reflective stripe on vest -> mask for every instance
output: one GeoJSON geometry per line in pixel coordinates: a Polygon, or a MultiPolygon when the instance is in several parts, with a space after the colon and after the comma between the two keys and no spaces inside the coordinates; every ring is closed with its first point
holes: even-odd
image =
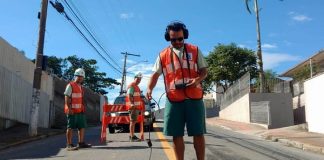
{"type": "Polygon", "coordinates": [[[198,47],[190,44],[185,44],[184,54],[181,59],[172,51],[170,47],[163,50],[160,54],[160,59],[162,67],[162,70],[164,78],[166,91],[169,101],[179,102],[189,98],[190,99],[202,99],[203,93],[201,84],[194,87],[187,87],[184,89],[176,89],[175,85],[178,84],[188,83],[190,79],[199,77],[198,70],[198,64],[197,66],[198,58],[198,47]],[[170,58],[173,57],[173,60],[170,58]],[[188,61],[187,59],[188,56],[188,61]],[[172,64],[173,61],[173,66],[172,64]]]}
{"type": "MultiPolygon", "coordinates": [[[[135,107],[136,106],[138,106],[142,103],[140,102],[134,102],[135,107]]],[[[126,102],[126,105],[130,106],[132,104],[130,102],[126,102]]]]}
{"type": "MultiPolygon", "coordinates": [[[[74,114],[75,113],[79,113],[84,112],[85,109],[83,103],[83,89],[81,85],[79,85],[75,82],[71,82],[69,83],[72,88],[71,101],[71,108],[74,114]]],[[[68,106],[65,106],[65,113],[69,112],[68,111],[68,106]]]]}

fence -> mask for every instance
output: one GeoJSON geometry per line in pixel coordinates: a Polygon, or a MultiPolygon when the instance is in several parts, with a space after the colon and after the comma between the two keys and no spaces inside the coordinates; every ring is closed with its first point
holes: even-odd
{"type": "MultiPolygon", "coordinates": [[[[4,67],[0,65],[0,117],[7,119],[16,121],[28,124],[30,119],[30,109],[32,101],[32,88],[33,90],[32,84],[24,80],[18,75],[15,73],[13,73],[4,67]]],[[[49,113],[50,107],[49,96],[41,90],[40,99],[40,104],[38,122],[38,127],[49,127],[49,113]]]]}
{"type": "MultiPolygon", "coordinates": [[[[248,72],[239,79],[232,85],[221,95],[220,96],[220,102],[216,103],[220,103],[221,109],[221,110],[225,108],[246,94],[252,92],[252,93],[256,93],[260,92],[258,81],[254,79],[251,80],[250,73],[248,72]]],[[[262,93],[291,93],[291,81],[287,81],[277,78],[265,78],[263,82],[264,82],[264,92],[262,93]]]]}
{"type": "MultiPolygon", "coordinates": [[[[270,78],[264,77],[263,82],[264,88],[263,93],[291,93],[291,81],[286,81],[282,79],[278,78],[270,78]]],[[[259,81],[255,79],[253,79],[251,85],[251,92],[256,93],[260,93],[260,88],[259,81]]]]}
{"type": "MultiPolygon", "coordinates": [[[[30,116],[30,109],[32,101],[32,85],[35,65],[23,55],[23,52],[19,51],[14,47],[0,37],[0,110],[0,120],[5,119],[15,121],[22,123],[29,124],[30,116]]],[[[67,82],[63,80],[56,80],[54,83],[53,76],[44,73],[43,71],[40,98],[40,104],[38,120],[38,127],[50,127],[54,125],[57,126],[66,126],[66,117],[63,111],[64,101],[64,97],[63,93],[67,82]]],[[[94,93],[87,88],[85,92],[86,112],[89,123],[99,123],[100,117],[100,99],[98,94],[94,93]]]]}
{"type": "Polygon", "coordinates": [[[221,99],[220,106],[221,106],[221,110],[225,108],[229,105],[234,102],[240,98],[244,95],[250,92],[250,75],[251,74],[247,73],[244,75],[239,79],[224,92],[220,99],[221,99]]]}

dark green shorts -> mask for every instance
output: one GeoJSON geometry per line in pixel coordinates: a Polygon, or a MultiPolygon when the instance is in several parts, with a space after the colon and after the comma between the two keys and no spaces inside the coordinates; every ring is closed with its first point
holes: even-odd
{"type": "Polygon", "coordinates": [[[202,135],[206,133],[205,114],[205,110],[204,105],[202,100],[192,100],[188,99],[182,102],[171,102],[167,100],[166,99],[166,103],[164,113],[164,134],[168,136],[184,136],[184,129],[186,125],[186,127],[188,136],[197,136],[202,135]]]}
{"type": "Polygon", "coordinates": [[[85,128],[87,127],[85,115],[82,113],[79,114],[67,115],[67,128],[76,129],[85,128]]]}
{"type": "Polygon", "coordinates": [[[129,109],[130,121],[133,121],[137,122],[137,118],[139,114],[140,111],[137,110],[133,111],[133,114],[129,109]]]}

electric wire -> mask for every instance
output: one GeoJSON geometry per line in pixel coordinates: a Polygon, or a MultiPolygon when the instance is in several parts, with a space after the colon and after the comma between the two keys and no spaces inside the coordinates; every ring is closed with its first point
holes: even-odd
{"type": "MultiPolygon", "coordinates": [[[[106,13],[121,13],[119,18],[120,18],[117,22],[118,23],[113,23],[116,21],[110,21],[117,34],[122,35],[124,36],[119,37],[119,39],[121,42],[121,44],[125,44],[124,48],[127,50],[132,51],[134,51],[134,49],[133,45],[135,41],[133,40],[131,40],[128,29],[124,29],[124,26],[129,26],[131,25],[127,22],[130,20],[123,19],[122,18],[123,10],[120,9],[123,9],[119,7],[117,8],[113,6],[124,6],[127,4],[121,4],[124,2],[120,1],[100,1],[102,9],[106,12],[103,12],[110,18],[108,19],[112,19],[116,18],[115,16],[111,16],[106,13]],[[121,18],[123,21],[120,21],[121,18]]],[[[134,47],[136,48],[138,48],[138,47],[134,47]]]]}
{"type": "Polygon", "coordinates": [[[119,70],[108,61],[99,51],[90,41],[82,32],[78,27],[73,21],[66,13],[65,11],[64,14],[67,19],[74,27],[81,35],[90,45],[97,53],[103,60],[105,60],[106,63],[116,71],[117,71],[117,73],[121,74],[123,73],[119,70]]]}
{"type": "Polygon", "coordinates": [[[95,36],[94,33],[89,26],[89,25],[86,21],[81,15],[77,8],[74,6],[75,9],[71,8],[72,2],[71,5],[65,0],[63,0],[70,11],[80,24],[91,37],[94,41],[100,48],[103,52],[104,50],[105,55],[117,66],[120,70],[121,68],[117,62],[110,56],[108,52],[99,42],[95,36]],[[77,11],[78,13],[78,14],[76,13],[77,11]],[[87,25],[84,24],[86,23],[87,25]]]}

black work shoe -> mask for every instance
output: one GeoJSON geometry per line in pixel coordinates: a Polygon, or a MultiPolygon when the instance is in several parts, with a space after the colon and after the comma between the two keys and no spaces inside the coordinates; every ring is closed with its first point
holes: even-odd
{"type": "Polygon", "coordinates": [[[68,152],[69,151],[74,151],[79,149],[72,144],[67,144],[66,148],[68,152]]]}
{"type": "Polygon", "coordinates": [[[84,142],[80,143],[78,143],[78,148],[90,148],[93,146],[90,144],[88,144],[84,142]]]}
{"type": "Polygon", "coordinates": [[[137,142],[142,140],[140,139],[136,136],[134,135],[132,138],[130,135],[130,141],[133,142],[137,142]]]}

